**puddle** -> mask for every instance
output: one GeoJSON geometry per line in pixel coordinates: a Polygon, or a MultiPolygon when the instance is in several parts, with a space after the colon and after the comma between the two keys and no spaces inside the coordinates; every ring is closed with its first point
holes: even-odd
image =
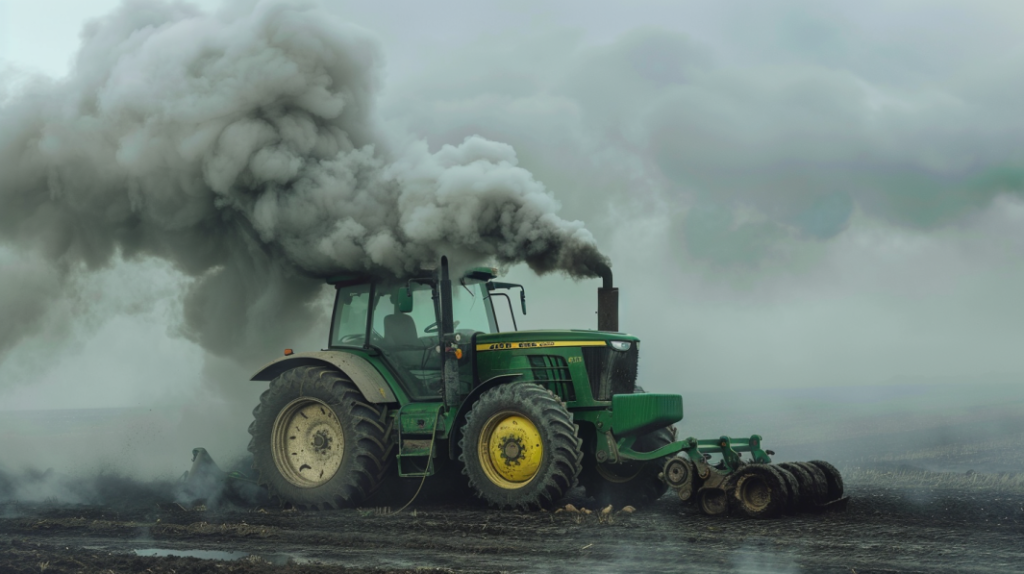
{"type": "Polygon", "coordinates": [[[302,564],[310,561],[288,554],[256,554],[248,552],[238,551],[208,550],[183,550],[156,548],[145,548],[132,551],[138,556],[151,557],[190,557],[207,560],[221,560],[230,561],[248,558],[252,556],[274,565],[297,564],[302,564]]]}

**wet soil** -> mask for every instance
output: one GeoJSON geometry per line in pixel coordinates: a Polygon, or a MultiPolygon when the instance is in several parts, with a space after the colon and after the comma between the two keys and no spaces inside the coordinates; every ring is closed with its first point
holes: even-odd
{"type": "Polygon", "coordinates": [[[310,512],[267,508],[223,510],[182,510],[175,506],[130,505],[99,506],[8,503],[0,506],[0,573],[74,572],[79,573],[140,572],[187,574],[213,572],[562,572],[836,572],[865,574],[876,572],[1019,572],[1024,559],[1024,492],[958,485],[911,487],[887,484],[886,475],[875,475],[864,482],[847,485],[851,500],[843,513],[789,516],[769,521],[707,517],[667,496],[653,506],[630,513],[500,512],[463,504],[433,506],[428,499],[397,515],[380,509],[310,512]]]}

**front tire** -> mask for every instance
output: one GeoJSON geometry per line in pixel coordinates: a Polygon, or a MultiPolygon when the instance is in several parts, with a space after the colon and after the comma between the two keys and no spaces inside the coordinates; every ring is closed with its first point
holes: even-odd
{"type": "Polygon", "coordinates": [[[253,412],[254,419],[249,428],[251,436],[249,450],[253,455],[253,468],[258,471],[258,482],[268,488],[269,494],[284,504],[316,509],[352,507],[366,500],[379,486],[393,458],[390,420],[374,405],[366,402],[355,384],[338,371],[324,367],[308,366],[286,371],[273,380],[253,412]]]}
{"type": "Polygon", "coordinates": [[[548,390],[531,383],[513,383],[499,386],[482,393],[467,414],[459,445],[461,452],[459,459],[463,464],[463,471],[477,496],[496,508],[536,509],[553,507],[575,485],[581,468],[582,453],[578,430],[572,421],[572,416],[558,398],[548,390]]]}

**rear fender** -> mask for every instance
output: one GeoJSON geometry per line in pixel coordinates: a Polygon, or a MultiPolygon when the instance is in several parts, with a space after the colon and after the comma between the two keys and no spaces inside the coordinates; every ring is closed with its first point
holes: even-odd
{"type": "Polygon", "coordinates": [[[302,366],[325,366],[332,367],[342,372],[351,379],[361,392],[366,400],[372,403],[394,403],[398,401],[394,393],[378,370],[368,361],[359,356],[341,351],[316,351],[318,352],[299,353],[280,358],[266,365],[250,379],[254,381],[270,381],[285,371],[302,366]]]}
{"type": "Polygon", "coordinates": [[[449,437],[449,456],[451,460],[456,460],[458,444],[461,437],[461,429],[465,421],[466,415],[481,394],[486,391],[499,385],[512,382],[523,376],[522,373],[510,373],[493,377],[481,383],[473,389],[462,403],[453,421],[453,425],[449,437]]]}

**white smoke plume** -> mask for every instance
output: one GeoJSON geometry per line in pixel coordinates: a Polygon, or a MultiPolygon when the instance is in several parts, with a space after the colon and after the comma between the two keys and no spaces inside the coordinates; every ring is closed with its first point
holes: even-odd
{"type": "Polygon", "coordinates": [[[372,35],[306,3],[267,1],[206,13],[186,3],[134,0],[86,26],[72,70],[65,79],[23,78],[0,92],[0,241],[19,251],[41,254],[62,275],[105,266],[116,257],[160,257],[195,279],[185,298],[184,331],[214,353],[232,355],[249,346],[241,332],[302,329],[311,312],[302,306],[322,289],[320,277],[348,269],[398,277],[435,262],[445,253],[459,266],[491,260],[503,265],[525,262],[538,273],[562,271],[574,277],[591,276],[593,265],[607,261],[582,223],[559,218],[559,204],[546,187],[518,164],[514,148],[476,136],[432,152],[425,141],[386,130],[374,110],[382,66],[382,50],[372,35]]]}

